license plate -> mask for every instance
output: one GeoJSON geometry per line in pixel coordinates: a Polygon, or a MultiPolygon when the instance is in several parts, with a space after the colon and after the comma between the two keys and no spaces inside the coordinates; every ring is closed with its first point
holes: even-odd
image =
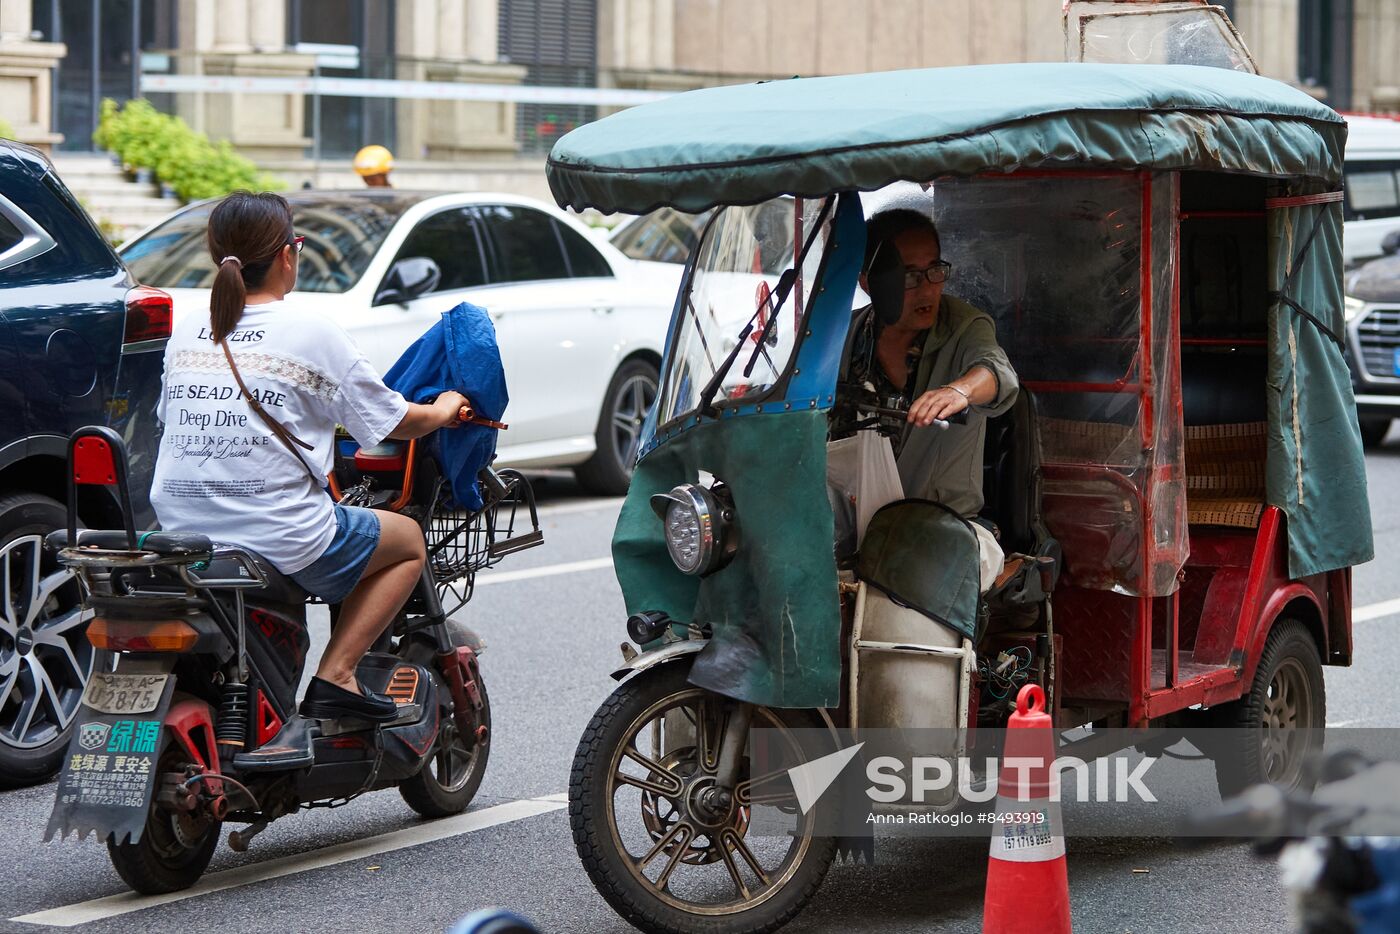
{"type": "Polygon", "coordinates": [[[145,674],[93,673],[83,696],[83,704],[94,711],[109,714],[141,714],[153,712],[160,704],[170,674],[145,674]]]}
{"type": "Polygon", "coordinates": [[[1393,374],[1400,377],[1400,347],[1393,352],[1393,374]]]}

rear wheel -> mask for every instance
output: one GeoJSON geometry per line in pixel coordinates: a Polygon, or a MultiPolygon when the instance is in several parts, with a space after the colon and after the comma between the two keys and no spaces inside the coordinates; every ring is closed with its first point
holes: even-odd
{"type": "MultiPolygon", "coordinates": [[[[463,736],[454,717],[442,716],[437,746],[432,757],[417,774],[401,782],[398,787],[405,802],[417,813],[428,818],[446,817],[465,811],[481,784],[489,755],[491,717],[489,701],[484,682],[478,673],[477,683],[483,703],[478,720],[478,728],[485,727],[484,739],[479,742],[475,736],[463,736]]],[[[439,681],[439,690],[446,691],[447,687],[439,681]]]]}
{"type": "MultiPolygon", "coordinates": [[[[745,760],[732,795],[717,786],[719,743],[734,703],[687,683],[689,665],[671,663],[625,681],[595,713],[576,751],[570,782],[570,822],[581,861],[596,888],[625,920],[649,934],[754,934],[777,930],[796,916],[819,887],[835,855],[835,838],[815,834],[822,802],[803,814],[784,770],[753,778],[745,760]],[[779,822],[776,830],[754,831],[754,808],[763,804],[779,822]]],[[[792,729],[821,730],[821,721],[808,711],[754,708],[752,727],[774,729],[808,762],[811,756],[792,729]]]]}
{"type": "Polygon", "coordinates": [[[66,509],[52,498],[30,493],[0,495],[0,568],[8,585],[7,600],[0,601],[0,787],[28,784],[49,778],[60,766],[79,704],[94,665],[95,651],[85,636],[90,614],[83,612],[78,584],[72,572],[43,550],[43,536],[66,523],[66,509]]]}
{"type": "MultiPolygon", "coordinates": [[[[149,895],[180,891],[193,885],[205,871],[217,846],[222,822],[209,815],[168,809],[152,799],[141,840],[134,843],[115,843],[110,837],[107,843],[111,862],[122,879],[136,892],[149,895]]],[[[158,766],[161,775],[174,772],[183,774],[185,766],[182,756],[173,745],[161,758],[158,766]]]]}
{"type": "Polygon", "coordinates": [[[1326,721],[1325,689],[1320,655],[1316,644],[1306,626],[1298,620],[1285,618],[1276,621],[1262,653],[1250,691],[1237,701],[1216,707],[1211,712],[1215,726],[1232,730],[1223,736],[1224,748],[1214,751],[1217,781],[1222,798],[1230,797],[1255,784],[1272,783],[1290,791],[1307,786],[1306,761],[1321,748],[1321,733],[1326,721]]]}
{"type": "Polygon", "coordinates": [[[1391,424],[1391,419],[1386,417],[1360,417],[1359,422],[1361,436],[1364,446],[1370,448],[1380,447],[1388,434],[1391,424]]]}
{"type": "Polygon", "coordinates": [[[580,484],[596,494],[619,495],[626,493],[640,444],[642,423],[656,397],[658,382],[657,368],[645,360],[633,359],[624,363],[615,374],[607,391],[595,434],[596,450],[590,460],[574,469],[580,484]]]}

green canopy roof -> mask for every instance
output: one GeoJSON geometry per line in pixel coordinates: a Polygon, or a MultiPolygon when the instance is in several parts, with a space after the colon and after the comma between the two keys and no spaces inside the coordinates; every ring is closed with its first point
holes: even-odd
{"type": "Polygon", "coordinates": [[[570,207],[639,213],[665,205],[693,213],[718,204],[756,203],[781,194],[816,196],[847,189],[873,190],[898,179],[926,180],[941,175],[1063,166],[1216,170],[1284,177],[1307,176],[1333,185],[1340,180],[1346,127],[1341,115],[1306,94],[1269,78],[1222,69],[1180,65],[1120,65],[1047,63],[953,67],[799,79],[696,90],[623,111],[574,130],[555,144],[546,169],[557,202],[570,207]]]}

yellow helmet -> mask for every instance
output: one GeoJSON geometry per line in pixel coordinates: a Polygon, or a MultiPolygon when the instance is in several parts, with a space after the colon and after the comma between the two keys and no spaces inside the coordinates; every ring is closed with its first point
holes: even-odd
{"type": "Polygon", "coordinates": [[[353,158],[353,168],[356,173],[363,177],[386,174],[393,168],[394,162],[393,155],[386,147],[379,145],[369,145],[359,150],[353,158]]]}

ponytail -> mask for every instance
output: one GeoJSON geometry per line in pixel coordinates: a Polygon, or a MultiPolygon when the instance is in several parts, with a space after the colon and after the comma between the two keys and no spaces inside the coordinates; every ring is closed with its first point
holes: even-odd
{"type": "Polygon", "coordinates": [[[242,271],[243,265],[237,257],[226,256],[220,264],[213,284],[210,307],[211,337],[216,344],[224,341],[236,328],[242,316],[247,293],[242,271]]]}
{"type": "Polygon", "coordinates": [[[212,290],[210,308],[210,328],[214,342],[222,342],[235,330],[241,319],[249,289],[261,286],[274,261],[293,240],[292,213],[287,201],[276,193],[236,191],[221,201],[210,214],[206,239],[211,258],[218,267],[212,290]]]}

